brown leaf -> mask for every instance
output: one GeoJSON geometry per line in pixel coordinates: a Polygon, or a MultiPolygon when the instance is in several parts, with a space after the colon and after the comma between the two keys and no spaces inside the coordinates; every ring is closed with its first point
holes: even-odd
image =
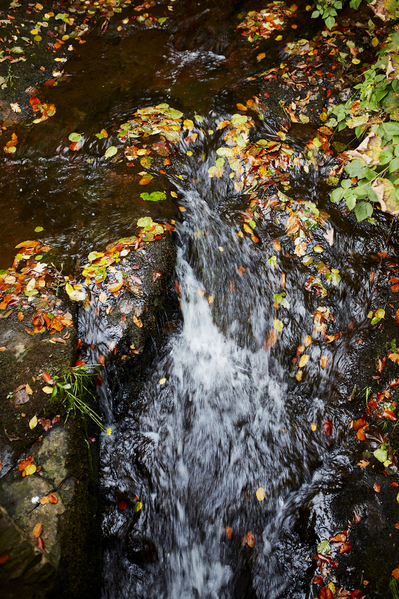
{"type": "Polygon", "coordinates": [[[98,361],[103,367],[105,364],[105,356],[101,354],[98,357],[98,361]]]}
{"type": "Polygon", "coordinates": [[[52,429],[52,424],[50,420],[42,418],[37,421],[41,424],[45,431],[48,431],[51,427],[52,429]]]}
{"type": "Polygon", "coordinates": [[[162,272],[160,271],[154,271],[152,279],[154,283],[160,276],[162,276],[162,272]]]}
{"type": "Polygon", "coordinates": [[[225,530],[226,535],[229,540],[232,538],[233,531],[232,527],[226,527],[225,530]]]}
{"type": "Polygon", "coordinates": [[[251,530],[250,532],[249,530],[248,534],[241,538],[241,545],[243,546],[247,545],[252,548],[254,546],[255,542],[255,538],[251,530]]]}

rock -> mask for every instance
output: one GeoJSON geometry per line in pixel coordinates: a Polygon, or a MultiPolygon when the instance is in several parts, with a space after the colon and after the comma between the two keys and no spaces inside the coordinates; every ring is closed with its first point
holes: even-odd
{"type": "Polygon", "coordinates": [[[45,596],[48,590],[53,586],[55,577],[55,568],[44,552],[37,548],[28,537],[12,520],[4,508],[0,506],[0,586],[2,599],[39,599],[45,596]]]}

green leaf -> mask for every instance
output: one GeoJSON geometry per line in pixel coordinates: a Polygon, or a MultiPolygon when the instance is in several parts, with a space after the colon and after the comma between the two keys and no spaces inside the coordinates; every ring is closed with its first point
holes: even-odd
{"type": "Polygon", "coordinates": [[[230,157],[234,156],[234,152],[232,148],[225,147],[221,147],[216,150],[217,155],[223,157],[230,157]]]}
{"type": "Polygon", "coordinates": [[[327,555],[330,552],[331,548],[328,540],[326,539],[322,541],[317,545],[317,553],[319,553],[323,555],[327,555]]]}
{"type": "Polygon", "coordinates": [[[376,459],[382,463],[386,461],[388,457],[387,452],[387,451],[380,448],[373,452],[373,454],[376,458],[376,459]]]}
{"type": "Polygon", "coordinates": [[[338,202],[343,198],[344,194],[344,190],[341,188],[337,188],[332,192],[330,197],[330,201],[334,203],[338,202]]]}
{"type": "Polygon", "coordinates": [[[143,200],[148,201],[152,201],[156,202],[157,201],[166,200],[166,194],[165,192],[155,191],[156,192],[149,193],[145,192],[140,194],[140,196],[143,200]]]}
{"type": "Polygon", "coordinates": [[[118,151],[116,147],[115,146],[111,146],[109,147],[108,147],[104,155],[104,157],[108,159],[109,158],[114,156],[117,152],[118,151]]]}
{"type": "Polygon", "coordinates": [[[218,158],[215,162],[215,167],[218,168],[223,167],[225,160],[224,162],[224,158],[218,158]]]}
{"type": "Polygon", "coordinates": [[[151,228],[152,224],[153,226],[153,221],[151,217],[144,217],[137,220],[137,224],[139,227],[146,228],[151,228]]]}
{"type": "Polygon", "coordinates": [[[74,142],[78,142],[82,138],[82,134],[74,132],[68,136],[69,141],[74,142]]]}
{"type": "Polygon", "coordinates": [[[389,168],[389,172],[392,173],[398,170],[399,168],[399,157],[395,158],[390,162],[389,168]]]}
{"type": "Polygon", "coordinates": [[[371,216],[373,212],[373,208],[371,204],[369,202],[365,202],[361,201],[361,202],[357,203],[354,209],[355,214],[358,221],[359,222],[360,222],[371,216]]]}
{"type": "Polygon", "coordinates": [[[248,117],[244,115],[238,114],[234,114],[232,117],[231,121],[233,125],[234,126],[239,124],[243,124],[247,122],[248,121],[248,117]]]}
{"type": "Polygon", "coordinates": [[[331,16],[326,19],[325,18],[325,23],[328,29],[332,29],[335,23],[335,18],[332,16],[331,16]]]}
{"type": "Polygon", "coordinates": [[[385,133],[391,136],[395,135],[399,135],[399,124],[397,123],[387,122],[389,123],[384,123],[381,125],[385,133]]]}
{"type": "Polygon", "coordinates": [[[162,24],[168,20],[168,17],[162,17],[158,19],[158,21],[161,25],[162,24]]]}
{"type": "Polygon", "coordinates": [[[43,227],[39,226],[35,228],[34,231],[38,233],[39,232],[43,231],[44,229],[43,227]]]}
{"type": "Polygon", "coordinates": [[[348,173],[350,177],[355,177],[359,178],[363,177],[366,170],[365,164],[363,161],[357,160],[353,160],[346,165],[344,170],[348,173]]]}

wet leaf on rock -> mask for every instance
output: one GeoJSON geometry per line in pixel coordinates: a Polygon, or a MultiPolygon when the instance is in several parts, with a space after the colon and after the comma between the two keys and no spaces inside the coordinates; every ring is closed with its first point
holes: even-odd
{"type": "Polygon", "coordinates": [[[41,535],[43,531],[43,523],[37,523],[34,527],[32,533],[33,531],[33,535],[35,538],[39,538],[41,535]]]}

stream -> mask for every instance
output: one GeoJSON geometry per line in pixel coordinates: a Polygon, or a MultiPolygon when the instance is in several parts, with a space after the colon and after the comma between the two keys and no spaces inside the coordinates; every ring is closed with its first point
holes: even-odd
{"type": "MultiPolygon", "coordinates": [[[[339,558],[339,569],[328,578],[339,586],[361,587],[365,563],[378,569],[378,560],[391,560],[392,547],[371,546],[375,531],[384,526],[381,503],[366,489],[365,474],[354,466],[355,442],[347,431],[354,412],[349,398],[361,370],[363,342],[371,332],[369,313],[376,288],[369,274],[378,270],[378,252],[397,251],[397,237],[387,243],[387,217],[381,214],[376,225],[355,226],[329,199],[330,189],[324,182],[337,162],[329,156],[305,164],[306,144],[316,133],[307,123],[288,129],[284,113],[272,110],[251,129],[250,140],[278,141],[281,130],[299,161],[288,166],[290,188],[274,184],[257,191],[257,203],[250,211],[251,194],[235,187],[233,176],[208,177],[225,134],[216,127],[237,112],[236,104],[263,93],[257,75],[285,61],[284,43],[271,39],[255,49],[236,31],[237,15],[263,8],[263,3],[221,0],[215,6],[210,2],[184,2],[158,3],[148,11],[171,18],[167,27],[146,29],[135,25],[118,32],[112,19],[107,33],[91,35],[83,52],[67,64],[69,79],[47,93],[57,107],[57,116],[45,122],[46,135],[37,140],[31,127],[20,132],[19,159],[12,160],[0,185],[8,200],[2,213],[2,260],[8,264],[16,240],[28,236],[33,225],[45,224],[46,241],[66,264],[78,269],[88,252],[131,233],[132,222],[147,215],[160,222],[176,220],[177,262],[173,326],[153,340],[153,358],[143,377],[125,375],[117,389],[100,389],[103,415],[113,434],[102,435],[100,457],[101,522],[103,538],[102,599],[313,599],[318,592],[312,582],[317,570],[315,556],[317,544],[347,527],[357,513],[368,525],[353,524],[351,534],[358,548],[339,558]],[[183,112],[185,118],[203,115],[192,130],[199,134],[191,157],[183,140],[177,143],[173,166],[164,179],[179,198],[156,203],[138,200],[137,167],[128,170],[124,163],[106,163],[101,158],[110,140],[90,142],[89,137],[106,127],[115,143],[117,128],[138,109],[163,102],[183,112]],[[269,202],[282,190],[290,197],[302,200],[327,213],[321,226],[319,220],[306,237],[307,253],[321,245],[323,262],[340,272],[340,284],[332,285],[319,275],[327,292],[323,297],[305,283],[318,273],[303,261],[287,231],[284,213],[269,202]],[[71,131],[85,132],[82,151],[68,154],[66,139],[71,131]],[[297,347],[310,337],[303,352],[310,357],[299,375],[297,347]],[[241,227],[253,217],[256,242],[241,227]],[[317,322],[336,338],[327,343],[317,322]],[[264,48],[268,57],[260,65],[256,57],[264,48]]],[[[93,341],[106,347],[116,333],[82,312],[79,319],[80,335],[88,347],[93,341]]],[[[316,34],[316,24],[297,20],[298,28],[288,30],[290,41],[316,34]]],[[[374,599],[387,597],[375,571],[370,577],[374,599]]],[[[131,7],[119,18],[138,16],[131,7]]]]}

